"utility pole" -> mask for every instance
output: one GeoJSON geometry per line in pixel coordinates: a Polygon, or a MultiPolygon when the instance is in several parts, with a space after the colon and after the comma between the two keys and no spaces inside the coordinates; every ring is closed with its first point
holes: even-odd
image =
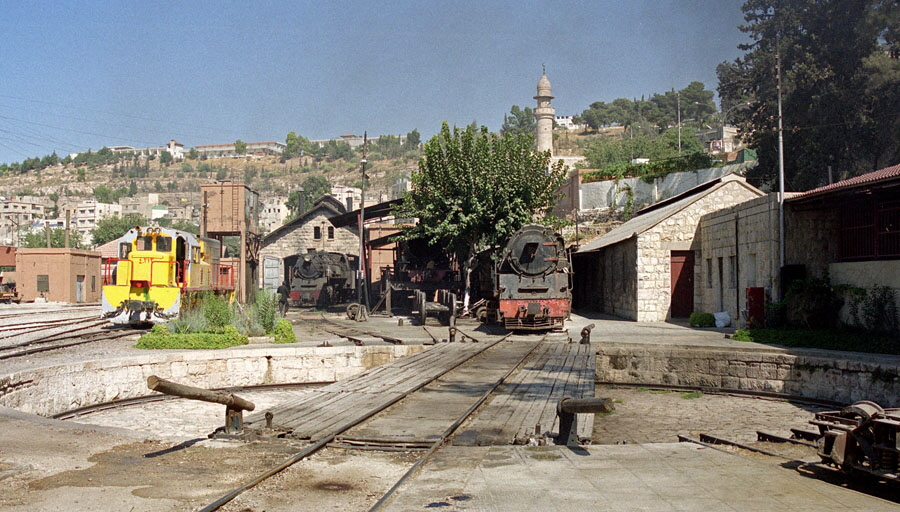
{"type": "Polygon", "coordinates": [[[676,93],[677,116],[678,134],[678,151],[679,157],[681,154],[682,145],[681,141],[682,141],[681,137],[682,133],[681,128],[682,128],[681,123],[680,97],[680,91],[676,93]]]}
{"type": "Polygon", "coordinates": [[[361,197],[358,229],[360,240],[358,280],[358,294],[357,301],[360,306],[360,311],[357,318],[361,317],[366,318],[362,310],[365,304],[366,312],[368,309],[368,299],[366,287],[365,258],[364,207],[365,201],[366,179],[366,169],[367,161],[366,157],[367,153],[367,132],[364,131],[363,156],[361,160],[361,171],[362,175],[361,188],[361,197]]]}
{"type": "Polygon", "coordinates": [[[783,268],[785,264],[785,247],[784,198],[785,194],[784,177],[784,159],[783,136],[782,105],[782,91],[781,68],[780,45],[780,38],[778,33],[776,33],[776,65],[778,124],[778,152],[779,168],[778,172],[779,190],[778,198],[779,210],[779,238],[780,268],[783,268]]]}

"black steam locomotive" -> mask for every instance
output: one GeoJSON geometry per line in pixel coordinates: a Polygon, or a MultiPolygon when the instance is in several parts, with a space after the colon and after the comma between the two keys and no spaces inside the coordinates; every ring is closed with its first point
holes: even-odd
{"type": "Polygon", "coordinates": [[[566,252],[563,238],[551,229],[540,225],[531,224],[522,227],[507,240],[497,258],[494,276],[494,292],[497,302],[496,320],[510,330],[538,330],[561,329],[566,319],[570,316],[571,300],[571,268],[566,252]]]}
{"type": "Polygon", "coordinates": [[[323,307],[351,300],[356,290],[356,274],[358,266],[358,256],[341,253],[313,251],[299,256],[296,263],[291,271],[291,289],[289,298],[293,306],[314,306],[323,307]]]}

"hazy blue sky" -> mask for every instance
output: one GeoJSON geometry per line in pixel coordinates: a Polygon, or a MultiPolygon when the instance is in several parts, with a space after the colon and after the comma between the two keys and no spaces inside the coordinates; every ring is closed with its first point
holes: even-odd
{"type": "Polygon", "coordinates": [[[12,162],[56,152],[61,155],[109,145],[158,146],[173,138],[187,146],[242,141],[283,140],[289,130],[315,140],[347,134],[405,134],[415,128],[426,138],[434,134],[444,120],[460,126],[476,121],[496,131],[512,105],[533,106],[542,63],[552,84],[557,115],[577,115],[593,101],[638,97],[681,87],[697,79],[714,91],[716,64],[741,55],[736,46],[747,39],[737,28],[742,21],[739,0],[573,1],[447,1],[151,2],[127,1],[39,2],[0,0],[0,162],[12,162]]]}

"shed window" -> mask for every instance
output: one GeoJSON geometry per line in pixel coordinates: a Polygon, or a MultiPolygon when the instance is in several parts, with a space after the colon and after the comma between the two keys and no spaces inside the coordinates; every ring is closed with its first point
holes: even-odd
{"type": "Polygon", "coordinates": [[[314,229],[314,239],[317,240],[321,240],[322,236],[321,226],[315,226],[314,229]]]}
{"type": "Polygon", "coordinates": [[[330,240],[334,240],[335,235],[334,232],[334,227],[332,226],[330,226],[327,228],[328,232],[328,239],[330,240]]]}
{"type": "Polygon", "coordinates": [[[97,276],[93,275],[91,277],[91,292],[96,292],[96,277],[97,276]]]}
{"type": "Polygon", "coordinates": [[[38,293],[49,293],[49,275],[37,275],[36,278],[37,278],[36,287],[38,293]]]}
{"type": "Polygon", "coordinates": [[[707,288],[712,288],[713,278],[712,279],[713,271],[713,266],[711,258],[706,258],[706,280],[707,288]]]}

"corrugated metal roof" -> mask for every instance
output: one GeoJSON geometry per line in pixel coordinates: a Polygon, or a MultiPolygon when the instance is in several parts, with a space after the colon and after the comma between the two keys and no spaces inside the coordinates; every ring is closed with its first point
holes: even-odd
{"type": "Polygon", "coordinates": [[[650,229],[669,217],[677,213],[703,197],[716,190],[728,182],[736,181],[752,189],[743,178],[732,174],[710,181],[665,201],[665,205],[659,208],[648,209],[619,226],[580,248],[577,253],[592,252],[628,239],[638,235],[650,229]]]}
{"type": "Polygon", "coordinates": [[[788,202],[817,196],[867,185],[884,180],[896,178],[900,178],[900,163],[880,170],[858,176],[804,192],[792,197],[784,199],[788,202]]]}

